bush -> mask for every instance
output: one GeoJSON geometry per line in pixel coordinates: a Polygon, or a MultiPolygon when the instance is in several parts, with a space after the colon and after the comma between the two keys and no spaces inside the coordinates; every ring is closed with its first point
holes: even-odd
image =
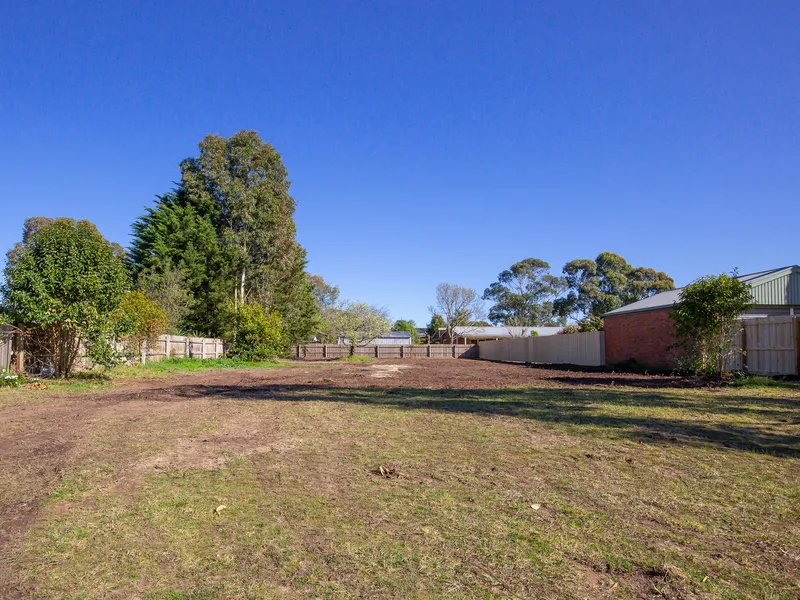
{"type": "Polygon", "coordinates": [[[581,330],[580,326],[576,325],[565,325],[559,333],[560,334],[572,334],[579,333],[582,331],[581,330]]]}
{"type": "Polygon", "coordinates": [[[231,342],[228,356],[235,359],[250,361],[262,361],[273,360],[287,354],[289,343],[285,325],[279,314],[273,312],[269,314],[261,304],[254,302],[244,304],[233,310],[232,320],[233,326],[229,335],[231,342]]]}
{"type": "Polygon", "coordinates": [[[154,344],[160,335],[166,331],[168,321],[166,311],[155,302],[147,297],[140,291],[127,292],[123,297],[120,307],[115,315],[117,336],[124,343],[126,354],[130,357],[141,354],[144,344],[154,344]]]}
{"type": "Polygon", "coordinates": [[[5,320],[25,329],[40,345],[44,352],[52,361],[56,376],[69,376],[83,343],[89,358],[96,364],[106,367],[114,366],[116,357],[111,344],[115,314],[130,283],[124,262],[112,245],[105,240],[91,222],[60,218],[55,220],[31,219],[26,222],[23,240],[9,253],[4,282],[0,288],[0,311],[5,320]]]}
{"type": "Polygon", "coordinates": [[[24,374],[18,373],[8,370],[0,369],[0,387],[19,387],[25,383],[25,379],[24,374]]]}

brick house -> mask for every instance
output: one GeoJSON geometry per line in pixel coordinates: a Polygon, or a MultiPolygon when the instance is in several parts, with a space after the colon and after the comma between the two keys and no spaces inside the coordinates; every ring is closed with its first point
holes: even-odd
{"type": "MultiPolygon", "coordinates": [[[[676,365],[674,360],[680,356],[680,349],[669,347],[676,342],[674,325],[670,315],[680,296],[680,289],[664,292],[604,314],[606,365],[634,364],[661,369],[673,369],[676,365]]],[[[800,265],[787,267],[740,276],[739,280],[748,283],[752,289],[756,306],[742,318],[755,318],[800,314],[800,265]]]]}

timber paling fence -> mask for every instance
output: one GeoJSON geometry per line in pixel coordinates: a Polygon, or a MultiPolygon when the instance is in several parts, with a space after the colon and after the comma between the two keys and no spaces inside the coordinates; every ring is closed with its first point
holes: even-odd
{"type": "Polygon", "coordinates": [[[586,366],[601,366],[605,364],[605,343],[604,332],[589,332],[585,333],[565,334],[508,339],[480,342],[480,359],[509,362],[557,364],[568,364],[586,366]]]}
{"type": "Polygon", "coordinates": [[[13,330],[10,326],[0,325],[0,370],[9,369],[11,357],[13,350],[13,330]]]}
{"type": "Polygon", "coordinates": [[[741,351],[727,364],[730,370],[767,375],[793,375],[800,376],[800,316],[780,316],[744,320],[742,331],[737,335],[736,343],[741,351]]]}
{"type": "MultiPolygon", "coordinates": [[[[169,358],[213,359],[223,357],[228,349],[222,339],[172,335],[165,334],[158,337],[157,341],[152,345],[145,344],[140,355],[132,358],[130,362],[154,362],[169,358]]],[[[15,348],[26,348],[28,337],[20,333],[12,333],[12,328],[0,325],[0,368],[10,368],[12,355],[15,359],[13,368],[20,371],[32,369],[36,372],[51,363],[50,356],[29,348],[15,351],[15,348]]],[[[79,370],[92,366],[81,350],[74,366],[79,370]]]]}
{"type": "MultiPolygon", "coordinates": [[[[478,358],[478,346],[463,344],[457,345],[394,345],[372,344],[356,347],[355,355],[376,358],[392,358],[396,359],[417,358],[451,359],[456,358],[478,358]]],[[[305,346],[295,346],[293,352],[294,358],[309,360],[324,360],[341,358],[349,356],[350,352],[349,346],[337,344],[309,344],[305,346]]]]}

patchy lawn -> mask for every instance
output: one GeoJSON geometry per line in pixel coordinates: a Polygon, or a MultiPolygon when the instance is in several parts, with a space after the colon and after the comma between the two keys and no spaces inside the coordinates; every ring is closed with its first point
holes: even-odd
{"type": "Polygon", "coordinates": [[[359,363],[302,364],[289,368],[208,371],[133,381],[83,393],[32,390],[0,394],[0,552],[1,598],[139,598],[143,600],[241,598],[794,598],[800,597],[800,391],[795,387],[698,388],[678,379],[550,370],[479,362],[434,359],[359,363]]]}

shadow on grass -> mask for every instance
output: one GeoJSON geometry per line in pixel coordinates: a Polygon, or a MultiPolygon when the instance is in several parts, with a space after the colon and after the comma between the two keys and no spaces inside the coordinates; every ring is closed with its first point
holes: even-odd
{"type": "MultiPolygon", "coordinates": [[[[340,388],[308,384],[290,385],[190,385],[173,388],[172,393],[185,398],[212,396],[240,401],[321,402],[353,403],[401,409],[516,417],[548,424],[583,425],[612,431],[616,435],[644,443],[698,445],[724,447],[785,457],[800,457],[800,435],[779,431],[789,424],[800,424],[800,400],[788,398],[754,398],[716,394],[706,400],[663,393],[627,390],[542,388],[518,389],[484,389],[340,388]],[[757,418],[757,423],[743,423],[737,417],[757,418]],[[687,418],[679,418],[681,410],[687,418]]],[[[596,431],[588,428],[586,434],[591,435],[596,431]]]]}

